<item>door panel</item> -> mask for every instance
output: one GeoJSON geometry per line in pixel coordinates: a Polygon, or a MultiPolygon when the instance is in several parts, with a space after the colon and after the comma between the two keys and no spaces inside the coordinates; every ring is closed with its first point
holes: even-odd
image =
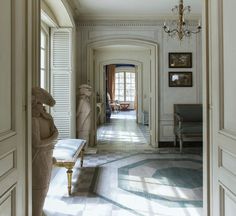
{"type": "Polygon", "coordinates": [[[235,28],[233,28],[236,17],[234,10],[236,6],[235,0],[219,1],[210,1],[209,14],[210,18],[209,25],[210,29],[209,36],[209,54],[210,64],[209,64],[212,76],[212,113],[211,144],[212,182],[212,192],[211,196],[212,204],[212,216],[228,216],[235,215],[236,207],[236,165],[236,118],[234,118],[236,109],[236,102],[235,98],[236,86],[236,76],[234,64],[236,56],[235,36],[236,30],[235,28]]]}
{"type": "Polygon", "coordinates": [[[235,15],[236,1],[230,0],[224,1],[220,1],[221,6],[220,8],[222,16],[222,22],[221,20],[222,25],[221,29],[223,38],[222,46],[222,50],[221,50],[223,54],[222,59],[222,78],[224,81],[223,85],[224,89],[223,88],[224,93],[223,98],[224,96],[224,129],[228,130],[235,135],[236,133],[236,122],[234,118],[232,118],[232,113],[234,113],[236,109],[236,100],[231,100],[235,97],[236,87],[235,83],[236,79],[236,73],[232,72],[235,67],[235,60],[236,52],[235,39],[236,29],[232,26],[236,26],[233,22],[236,16],[235,15]]]}
{"type": "Polygon", "coordinates": [[[0,0],[0,27],[1,31],[0,44],[0,99],[1,103],[0,112],[0,216],[26,215],[25,208],[26,191],[25,182],[25,173],[26,169],[25,162],[25,154],[26,150],[24,142],[25,142],[25,129],[26,123],[24,118],[25,114],[24,101],[25,88],[23,85],[25,77],[25,71],[26,53],[24,47],[26,39],[25,30],[25,0],[0,0]]]}
{"type": "Polygon", "coordinates": [[[11,14],[11,1],[3,0],[5,1],[1,1],[0,14],[0,23],[1,33],[0,48],[5,51],[0,53],[0,59],[1,68],[0,79],[0,98],[5,98],[4,103],[1,103],[1,107],[0,118],[1,119],[0,124],[0,133],[9,132],[11,129],[11,113],[6,111],[12,108],[11,107],[11,90],[9,87],[11,83],[11,37],[8,36],[11,35],[11,21],[12,23],[11,14]],[[2,27],[4,27],[4,31],[2,31],[2,27]]]}
{"type": "Polygon", "coordinates": [[[232,216],[234,216],[236,211],[236,196],[229,191],[230,190],[225,189],[224,192],[224,204],[223,215],[232,216]]]}
{"type": "Polygon", "coordinates": [[[7,215],[12,215],[12,193],[10,193],[12,192],[8,193],[2,197],[2,199],[0,201],[0,215],[4,216],[3,215],[9,216],[7,215]]]}

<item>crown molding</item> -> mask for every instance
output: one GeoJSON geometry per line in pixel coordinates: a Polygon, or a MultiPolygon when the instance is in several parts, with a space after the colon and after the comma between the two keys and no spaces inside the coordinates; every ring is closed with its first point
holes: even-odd
{"type": "MultiPolygon", "coordinates": [[[[164,21],[170,20],[168,19],[164,19],[160,20],[160,19],[158,20],[118,20],[80,20],[77,22],[77,26],[80,27],[94,27],[98,26],[111,27],[146,27],[144,26],[150,27],[154,27],[161,26],[162,28],[164,21]]],[[[196,25],[198,22],[198,20],[190,20],[190,26],[192,25],[196,25]]]]}
{"type": "MultiPolygon", "coordinates": [[[[100,20],[106,20],[111,21],[116,20],[121,20],[126,21],[124,20],[142,21],[149,21],[156,20],[154,21],[161,20],[169,20],[176,19],[176,16],[170,15],[170,14],[152,15],[148,14],[140,15],[130,15],[124,14],[116,15],[103,15],[99,14],[85,15],[80,14],[78,17],[79,22],[80,21],[91,20],[95,21],[100,20]]],[[[191,14],[191,16],[189,16],[189,20],[197,20],[201,19],[201,14],[191,14]]]]}

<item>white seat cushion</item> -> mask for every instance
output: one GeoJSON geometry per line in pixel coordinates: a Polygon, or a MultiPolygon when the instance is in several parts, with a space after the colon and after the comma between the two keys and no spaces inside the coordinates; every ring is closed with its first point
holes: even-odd
{"type": "Polygon", "coordinates": [[[54,150],[53,151],[53,157],[54,157],[58,160],[67,160],[69,161],[77,159],[76,158],[78,150],[80,152],[86,143],[86,140],[78,139],[62,139],[64,140],[59,140],[55,146],[54,150]]]}

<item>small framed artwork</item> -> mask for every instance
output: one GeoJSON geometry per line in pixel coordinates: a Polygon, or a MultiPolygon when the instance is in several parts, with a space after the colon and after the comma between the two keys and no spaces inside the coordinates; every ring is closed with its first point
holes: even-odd
{"type": "Polygon", "coordinates": [[[169,87],[192,87],[192,72],[169,72],[169,87]]]}
{"type": "Polygon", "coordinates": [[[186,53],[169,53],[169,68],[192,68],[192,53],[188,52],[186,53]]]}

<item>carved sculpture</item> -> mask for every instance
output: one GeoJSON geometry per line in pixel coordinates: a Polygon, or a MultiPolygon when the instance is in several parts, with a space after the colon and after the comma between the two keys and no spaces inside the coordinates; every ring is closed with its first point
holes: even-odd
{"type": "Polygon", "coordinates": [[[90,95],[91,97],[92,91],[92,87],[88,85],[84,84],[79,87],[79,101],[77,109],[77,136],[78,138],[86,140],[87,142],[86,147],[89,143],[89,139],[91,122],[91,108],[89,100],[90,95]]]}
{"type": "Polygon", "coordinates": [[[58,132],[51,115],[47,113],[45,108],[43,104],[50,106],[55,106],[55,101],[51,95],[45,90],[38,87],[32,88],[32,205],[33,203],[32,212],[32,216],[41,216],[42,214],[44,202],[48,189],[50,181],[52,166],[53,162],[52,157],[54,145],[54,140],[58,137],[58,132]]]}

